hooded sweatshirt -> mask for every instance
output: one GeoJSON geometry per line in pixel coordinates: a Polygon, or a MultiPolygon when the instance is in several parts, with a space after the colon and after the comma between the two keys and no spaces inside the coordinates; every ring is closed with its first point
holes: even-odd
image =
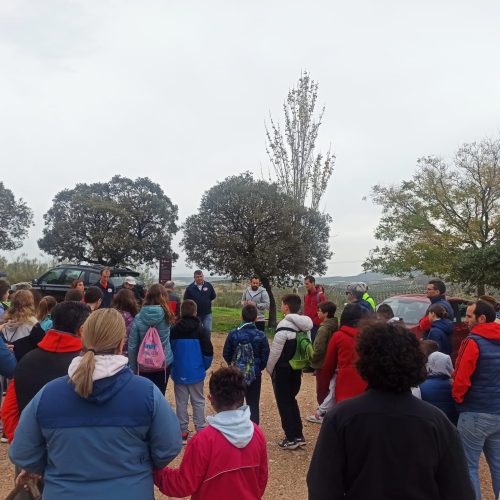
{"type": "Polygon", "coordinates": [[[272,374],[275,368],[282,367],[290,368],[289,361],[294,356],[296,349],[296,334],[299,332],[309,332],[313,326],[313,322],[310,317],[292,313],[286,315],[284,319],[279,322],[270,350],[269,357],[266,368],[269,374],[272,374]]]}
{"type": "Polygon", "coordinates": [[[451,356],[452,352],[452,346],[453,322],[449,319],[437,319],[432,322],[430,331],[425,337],[425,339],[434,341],[438,343],[439,347],[439,351],[443,353],[451,356]]]}
{"type": "Polygon", "coordinates": [[[331,378],[334,376],[336,370],[338,370],[335,389],[335,400],[337,403],[345,399],[351,398],[364,392],[367,386],[366,382],[360,376],[355,366],[358,356],[355,349],[358,338],[359,330],[356,328],[344,325],[338,331],[334,333],[328,346],[327,353],[320,373],[319,388],[323,393],[328,389],[331,378]]]}
{"type": "Polygon", "coordinates": [[[82,358],[75,358],[68,369],[69,376],[61,377],[47,384],[33,399],[23,412],[9,454],[12,461],[21,468],[44,476],[44,498],[63,500],[76,500],[80,499],[107,500],[111,498],[154,500],[153,469],[164,467],[176,456],[182,447],[180,429],[176,416],[163,396],[154,384],[146,378],[136,376],[126,367],[127,357],[117,355],[96,355],[93,377],[93,390],[88,398],[81,397],[70,382],[82,358]]]}
{"type": "Polygon", "coordinates": [[[137,358],[139,349],[148,329],[153,326],[157,329],[161,340],[165,355],[167,365],[171,365],[173,361],[173,355],[169,341],[170,337],[170,327],[165,318],[165,313],[161,305],[145,305],[135,317],[131,327],[128,339],[128,351],[129,365],[133,372],[137,373],[137,358]]]}
{"type": "Polygon", "coordinates": [[[266,487],[268,475],[267,455],[265,438],[260,428],[250,420],[250,410],[248,406],[243,406],[235,410],[223,411],[207,418],[208,426],[194,436],[188,443],[185,454],[179,469],[166,468],[160,471],[155,471],[155,483],[163,494],[174,497],[183,497],[191,495],[193,500],[222,500],[228,498],[236,498],[244,500],[254,500],[261,499],[266,487]]]}
{"type": "Polygon", "coordinates": [[[450,356],[438,351],[430,354],[427,363],[427,370],[428,374],[427,378],[420,386],[421,398],[442,410],[453,424],[457,425],[458,415],[451,392],[451,376],[453,371],[453,367],[450,356]]]}
{"type": "Polygon", "coordinates": [[[314,342],[314,351],[311,364],[311,367],[315,369],[321,369],[326,355],[328,344],[334,332],[338,330],[338,322],[337,318],[326,318],[321,324],[316,335],[314,342]]]}
{"type": "Polygon", "coordinates": [[[261,285],[255,292],[250,286],[246,288],[242,296],[241,303],[242,307],[246,301],[250,301],[254,302],[256,306],[257,310],[257,321],[265,321],[265,317],[264,315],[266,310],[269,310],[270,306],[270,299],[268,293],[261,285]]]}
{"type": "Polygon", "coordinates": [[[453,378],[452,394],[454,399],[458,404],[457,408],[459,412],[474,412],[500,415],[500,386],[498,382],[498,375],[500,371],[500,324],[494,322],[474,325],[468,337],[463,340],[456,362],[453,378]]]}
{"type": "Polygon", "coordinates": [[[27,351],[18,347],[18,343],[22,345],[22,341],[29,336],[33,327],[37,322],[37,318],[33,317],[28,321],[23,323],[15,322],[10,320],[6,323],[0,326],[1,333],[6,343],[14,345],[14,353],[18,362],[27,351]]]}

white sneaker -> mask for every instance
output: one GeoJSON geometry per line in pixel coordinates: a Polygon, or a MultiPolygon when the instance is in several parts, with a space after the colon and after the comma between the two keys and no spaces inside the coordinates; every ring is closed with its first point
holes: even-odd
{"type": "Polygon", "coordinates": [[[323,422],[324,417],[317,413],[314,413],[316,414],[307,417],[307,421],[320,424],[323,422]]]}

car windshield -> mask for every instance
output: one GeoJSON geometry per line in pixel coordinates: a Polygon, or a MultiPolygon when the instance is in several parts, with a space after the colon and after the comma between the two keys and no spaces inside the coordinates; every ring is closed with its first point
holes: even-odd
{"type": "Polygon", "coordinates": [[[421,301],[413,299],[390,298],[385,300],[383,303],[390,305],[393,311],[395,316],[402,318],[407,325],[418,324],[419,321],[424,315],[429,306],[428,302],[421,301]]]}

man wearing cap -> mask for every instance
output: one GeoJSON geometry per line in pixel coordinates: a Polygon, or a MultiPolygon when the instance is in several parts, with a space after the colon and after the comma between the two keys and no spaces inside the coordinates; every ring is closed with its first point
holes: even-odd
{"type": "Polygon", "coordinates": [[[347,300],[351,303],[355,303],[361,306],[365,314],[372,314],[374,313],[373,309],[371,305],[368,301],[364,300],[363,297],[367,290],[366,284],[361,282],[356,283],[350,283],[347,287],[346,292],[346,296],[347,300]]]}
{"type": "Polygon", "coordinates": [[[145,294],[143,289],[139,284],[138,286],[137,282],[134,277],[130,276],[128,276],[124,279],[123,284],[123,288],[131,290],[134,294],[137,301],[141,304],[144,299],[145,294]]]}

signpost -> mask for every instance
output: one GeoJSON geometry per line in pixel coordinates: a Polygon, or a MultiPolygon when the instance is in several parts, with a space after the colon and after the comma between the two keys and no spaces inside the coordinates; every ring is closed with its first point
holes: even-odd
{"type": "Polygon", "coordinates": [[[163,285],[168,281],[172,280],[172,260],[169,256],[164,258],[160,258],[159,263],[159,282],[163,285]]]}

